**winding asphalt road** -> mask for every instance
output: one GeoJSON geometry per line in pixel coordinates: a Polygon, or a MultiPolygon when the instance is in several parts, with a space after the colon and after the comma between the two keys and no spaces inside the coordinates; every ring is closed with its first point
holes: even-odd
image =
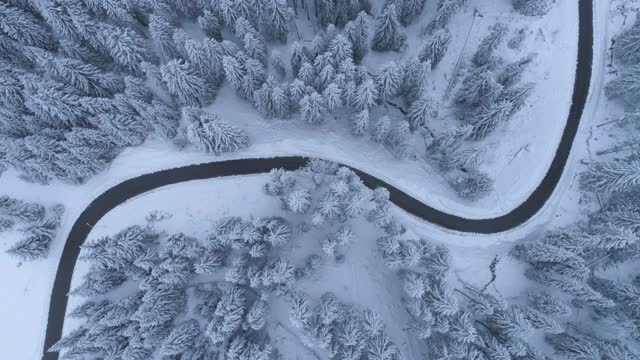
{"type": "MultiPolygon", "coordinates": [[[[73,225],[64,248],[56,275],[51,297],[43,354],[43,360],[58,360],[59,354],[46,351],[61,337],[73,271],[83,243],[91,231],[89,224],[95,224],[108,212],[125,201],[148,191],[164,186],[187,181],[232,176],[265,173],[274,168],[293,170],[303,166],[309,159],[302,157],[277,157],[273,158],[232,160],[194,165],[155,172],[127,180],[111,188],[96,198],[82,213],[73,225]]],[[[556,154],[548,171],[540,184],[523,203],[509,213],[495,218],[485,219],[468,219],[448,214],[428,206],[389,184],[362,171],[352,168],[368,187],[386,186],[390,193],[390,200],[400,208],[424,220],[448,229],[464,232],[489,234],[501,232],[515,228],[524,223],[540,210],[552,194],[560,180],[573,144],[588,95],[592,71],[593,21],[593,0],[579,0],[579,25],[578,54],[573,96],[568,119],[556,154]]]]}

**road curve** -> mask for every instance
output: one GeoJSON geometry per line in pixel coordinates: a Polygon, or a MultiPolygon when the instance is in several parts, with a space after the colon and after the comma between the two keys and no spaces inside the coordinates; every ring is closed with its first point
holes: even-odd
{"type": "MultiPolygon", "coordinates": [[[[200,164],[165,170],[129,179],[111,188],[96,198],[82,213],[73,225],[64,247],[57,271],[51,297],[42,359],[57,360],[60,354],[46,351],[61,338],[73,271],[83,243],[91,231],[89,224],[95,224],[112,209],[131,198],[162,186],[188,181],[230,176],[266,173],[274,168],[297,169],[305,164],[309,158],[293,156],[255,159],[242,159],[200,164]]],[[[577,64],[573,95],[569,114],[561,140],[551,165],[542,181],[523,203],[509,213],[498,217],[485,219],[467,219],[442,212],[427,205],[385,182],[358,169],[352,168],[368,187],[374,188],[380,186],[386,187],[390,193],[390,200],[400,208],[424,220],[445,228],[462,232],[489,234],[501,232],[515,228],[524,223],[539,211],[551,196],[561,178],[575,138],[588,95],[592,71],[593,21],[593,0],[579,0],[579,31],[577,64]]]]}

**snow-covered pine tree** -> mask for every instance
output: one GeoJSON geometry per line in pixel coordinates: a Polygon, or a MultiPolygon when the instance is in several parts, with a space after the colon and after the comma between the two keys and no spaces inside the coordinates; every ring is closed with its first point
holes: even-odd
{"type": "Polygon", "coordinates": [[[287,90],[280,85],[276,85],[273,89],[272,94],[272,98],[274,106],[275,111],[275,115],[277,118],[286,119],[290,117],[292,112],[292,106],[290,98],[287,90]]]}
{"type": "Polygon", "coordinates": [[[486,150],[482,148],[470,148],[468,149],[455,151],[442,157],[442,160],[440,161],[440,165],[443,169],[448,170],[456,168],[457,169],[472,169],[477,167],[481,163],[483,159],[486,154],[486,150]]]}
{"type": "Polygon", "coordinates": [[[291,322],[294,327],[299,328],[303,328],[306,322],[311,318],[312,314],[311,306],[310,301],[306,295],[300,294],[292,294],[290,301],[290,312],[289,317],[291,322]]]}
{"type": "Polygon", "coordinates": [[[552,2],[551,0],[512,0],[513,2],[514,9],[524,15],[531,16],[541,16],[546,14],[550,10],[552,2]]]}
{"type": "Polygon", "coordinates": [[[275,85],[275,80],[270,76],[260,89],[255,91],[253,99],[253,102],[258,111],[266,118],[271,118],[276,117],[276,113],[274,101],[273,96],[273,92],[275,85]]]}
{"type": "Polygon", "coordinates": [[[271,67],[282,81],[287,75],[287,67],[284,62],[282,58],[280,53],[277,51],[273,51],[271,54],[269,62],[271,67]]]}
{"type": "Polygon", "coordinates": [[[352,44],[343,34],[338,34],[330,43],[328,51],[332,60],[332,64],[336,67],[340,65],[344,60],[353,58],[352,44]]]}
{"type": "Polygon", "coordinates": [[[147,58],[145,43],[145,39],[133,30],[105,24],[97,29],[97,36],[102,45],[117,64],[132,72],[136,75],[140,74],[140,64],[147,58]]]}
{"type": "Polygon", "coordinates": [[[251,33],[246,33],[242,39],[243,47],[247,55],[263,63],[266,63],[267,57],[265,44],[258,37],[251,33]]]}
{"type": "Polygon", "coordinates": [[[179,114],[177,110],[161,101],[156,99],[154,99],[150,105],[146,107],[146,111],[142,115],[146,122],[163,136],[169,139],[172,139],[176,137],[179,124],[179,114]]]}
{"type": "Polygon", "coordinates": [[[205,113],[200,116],[195,121],[191,121],[187,126],[187,138],[194,146],[200,150],[217,154],[234,151],[248,147],[249,140],[245,131],[223,120],[216,114],[205,113]]]}
{"type": "Polygon", "coordinates": [[[184,45],[186,54],[189,61],[192,66],[207,83],[213,86],[219,85],[224,80],[223,55],[221,44],[214,39],[206,39],[201,42],[197,42],[193,40],[187,40],[184,45]]]}
{"type": "Polygon", "coordinates": [[[222,40],[222,33],[221,35],[222,27],[222,20],[218,13],[210,10],[205,10],[197,19],[198,24],[205,35],[211,39],[214,39],[218,41],[222,40]]]}
{"type": "Polygon", "coordinates": [[[425,29],[425,32],[430,33],[436,30],[444,28],[456,11],[460,8],[465,4],[467,0],[439,0],[436,14],[433,20],[429,23],[425,29]]]}
{"type": "Polygon", "coordinates": [[[249,257],[245,254],[244,254],[235,258],[231,262],[230,267],[225,274],[225,281],[240,285],[243,285],[247,283],[247,274],[249,257]]]}
{"type": "Polygon", "coordinates": [[[490,32],[481,42],[473,56],[472,60],[476,66],[483,66],[489,63],[494,52],[508,33],[508,28],[505,24],[501,23],[495,23],[492,27],[490,32]]]}
{"type": "Polygon", "coordinates": [[[402,83],[400,91],[407,103],[411,104],[419,98],[426,89],[427,81],[431,70],[431,66],[429,62],[422,62],[415,58],[408,61],[402,66],[402,83]]]}
{"type": "Polygon", "coordinates": [[[283,43],[287,42],[289,27],[289,20],[292,15],[292,12],[286,0],[266,0],[266,3],[263,5],[264,9],[264,14],[261,16],[262,22],[268,37],[271,39],[277,40],[283,43]]]}
{"type": "Polygon", "coordinates": [[[142,123],[141,118],[135,117],[131,117],[115,112],[106,112],[96,116],[92,122],[99,128],[109,134],[113,137],[113,142],[122,147],[139,145],[143,143],[149,131],[146,124],[142,123]]]}
{"type": "Polygon", "coordinates": [[[392,128],[392,124],[391,119],[387,116],[383,116],[377,120],[372,131],[372,137],[376,142],[381,143],[385,143],[388,136],[392,128]]]}
{"type": "Polygon", "coordinates": [[[531,54],[520,59],[506,66],[498,77],[497,82],[506,87],[510,87],[517,83],[520,79],[524,71],[531,62],[534,59],[535,55],[531,54]]]}
{"type": "Polygon", "coordinates": [[[183,104],[191,106],[202,106],[210,101],[212,94],[204,81],[191,66],[190,63],[183,60],[172,60],[161,67],[162,80],[170,94],[178,97],[183,104]]]}
{"type": "Polygon", "coordinates": [[[342,89],[335,83],[331,83],[324,89],[323,96],[326,102],[327,109],[331,111],[335,110],[343,106],[342,89]]]}
{"type": "Polygon", "coordinates": [[[101,268],[93,266],[88,273],[83,276],[83,282],[70,293],[86,297],[101,295],[105,294],[124,283],[127,277],[124,273],[113,269],[101,268]]]}
{"type": "Polygon", "coordinates": [[[566,304],[557,298],[545,292],[532,292],[527,293],[527,297],[529,305],[539,311],[549,315],[558,316],[565,316],[571,313],[571,308],[566,304]]]}
{"type": "Polygon", "coordinates": [[[227,340],[241,327],[246,311],[246,291],[238,286],[230,286],[223,290],[222,296],[216,306],[214,317],[207,326],[206,333],[214,344],[219,344],[227,340]]]}
{"type": "Polygon", "coordinates": [[[486,196],[493,188],[493,180],[487,175],[481,172],[473,171],[457,177],[450,183],[452,187],[462,198],[474,201],[486,196]]]}
{"type": "Polygon", "coordinates": [[[287,208],[294,212],[294,213],[301,214],[305,213],[309,208],[311,204],[311,196],[309,190],[305,189],[299,189],[291,192],[287,197],[286,202],[287,208]]]}
{"type": "Polygon", "coordinates": [[[43,220],[45,215],[45,208],[41,204],[25,202],[17,199],[6,196],[0,196],[0,217],[9,218],[15,221],[30,223],[34,223],[43,220]]]}
{"type": "Polygon", "coordinates": [[[318,73],[316,85],[319,90],[324,90],[334,79],[336,73],[334,67],[330,64],[326,64],[318,73]]]}
{"type": "Polygon", "coordinates": [[[398,92],[402,83],[403,77],[402,68],[393,62],[382,66],[384,67],[373,75],[373,79],[376,86],[380,102],[385,102],[393,98],[398,95],[398,92]]]}
{"type": "Polygon", "coordinates": [[[314,91],[310,94],[303,97],[300,102],[300,106],[303,119],[310,124],[318,124],[324,121],[325,111],[325,100],[321,95],[314,91]]]}
{"type": "Polygon", "coordinates": [[[362,136],[368,132],[369,128],[369,110],[363,110],[355,114],[352,126],[352,133],[357,136],[362,136]]]}
{"type": "Polygon", "coordinates": [[[545,340],[552,346],[558,355],[576,359],[594,359],[603,358],[603,355],[593,339],[585,338],[580,339],[572,336],[566,333],[554,335],[548,335],[545,340]]]}
{"type": "Polygon", "coordinates": [[[256,299],[252,305],[249,309],[246,316],[246,321],[249,327],[254,330],[257,331],[261,330],[266,324],[268,319],[269,314],[269,310],[268,305],[264,300],[260,299],[256,299]]]}
{"type": "Polygon", "coordinates": [[[605,87],[605,94],[610,98],[622,97],[635,98],[640,94],[640,65],[634,65],[627,68],[617,77],[607,83],[605,87]]]}
{"type": "Polygon", "coordinates": [[[505,89],[500,95],[498,99],[512,103],[512,107],[510,112],[510,116],[514,114],[520,110],[526,103],[526,101],[531,94],[535,88],[535,84],[530,82],[516,87],[505,89]]]}
{"type": "Polygon", "coordinates": [[[298,78],[303,81],[307,85],[312,87],[316,87],[317,81],[317,74],[315,69],[313,65],[308,62],[304,62],[301,67],[299,71],[298,78]]]}
{"type": "Polygon", "coordinates": [[[154,44],[160,52],[160,55],[165,63],[178,57],[178,52],[174,43],[173,38],[174,27],[161,16],[154,14],[150,15],[149,27],[149,31],[154,44]]]}
{"type": "Polygon", "coordinates": [[[411,129],[414,131],[427,125],[430,120],[438,117],[439,109],[438,103],[430,95],[423,93],[411,106],[407,115],[411,129]]]}
{"type": "Polygon", "coordinates": [[[186,352],[194,346],[200,334],[200,328],[198,322],[192,318],[178,325],[174,328],[164,341],[162,345],[162,352],[163,356],[174,356],[182,354],[186,352]]]}
{"type": "Polygon", "coordinates": [[[242,79],[240,90],[238,94],[240,97],[250,101],[254,99],[255,92],[258,90],[267,79],[266,71],[262,63],[257,60],[252,58],[249,58],[244,61],[244,68],[246,69],[246,73],[242,79]]]}
{"type": "Polygon", "coordinates": [[[239,17],[236,21],[233,27],[236,37],[242,41],[242,40],[246,34],[250,34],[257,38],[260,36],[253,24],[243,17],[239,17]]]}
{"type": "Polygon", "coordinates": [[[300,100],[306,95],[310,94],[313,90],[313,89],[304,84],[300,79],[296,78],[290,84],[288,90],[289,95],[290,93],[292,105],[299,104],[300,100]]]}
{"type": "Polygon", "coordinates": [[[423,11],[426,0],[405,0],[400,3],[400,20],[403,25],[408,25],[412,23],[423,11]]]}
{"type": "Polygon", "coordinates": [[[308,62],[310,60],[303,50],[302,45],[298,42],[294,42],[291,47],[290,59],[290,63],[292,71],[293,77],[298,77],[300,69],[303,63],[308,62]]]}
{"type": "Polygon", "coordinates": [[[406,40],[406,35],[400,25],[395,4],[391,3],[380,11],[382,12],[376,17],[376,21],[373,38],[372,39],[372,49],[376,51],[400,51],[406,40]]]}
{"type": "Polygon", "coordinates": [[[461,87],[458,91],[455,97],[455,102],[459,104],[464,104],[468,106],[475,106],[481,104],[491,104],[499,99],[503,92],[503,86],[498,83],[494,80],[492,72],[482,67],[474,70],[465,78],[461,87]]]}
{"type": "Polygon", "coordinates": [[[26,47],[28,55],[55,80],[68,85],[80,91],[85,95],[106,97],[115,93],[123,90],[123,84],[121,80],[114,75],[106,72],[94,66],[81,61],[58,56],[46,51],[36,48],[32,48],[26,47]]]}
{"type": "Polygon", "coordinates": [[[230,56],[223,56],[223,67],[225,74],[226,78],[230,83],[235,92],[239,94],[242,93],[242,85],[243,79],[246,74],[246,70],[242,64],[234,57],[230,56]]]}
{"type": "Polygon", "coordinates": [[[378,98],[378,91],[376,85],[372,79],[368,79],[361,84],[357,87],[355,98],[353,102],[353,105],[356,109],[358,111],[368,110],[375,105],[378,98]]]}
{"type": "Polygon", "coordinates": [[[432,68],[436,67],[440,62],[446,53],[452,37],[450,32],[446,28],[435,31],[427,40],[418,55],[419,60],[423,62],[430,62],[432,68]]]}
{"type": "Polygon", "coordinates": [[[23,95],[25,98],[25,106],[37,116],[51,127],[56,128],[67,128],[87,125],[87,118],[100,111],[96,107],[103,103],[99,99],[93,98],[85,98],[74,94],[72,90],[58,83],[38,78],[32,74],[26,74],[21,76],[20,80],[23,87],[23,95]]]}
{"type": "Polygon", "coordinates": [[[368,50],[368,45],[369,27],[366,19],[368,15],[364,12],[360,12],[357,17],[357,18],[347,23],[344,31],[352,45],[353,55],[353,60],[359,63],[365,56],[368,50]]]}
{"type": "Polygon", "coordinates": [[[473,127],[471,137],[476,140],[485,138],[490,133],[501,123],[506,121],[512,113],[513,104],[507,101],[501,101],[503,102],[494,103],[488,106],[483,106],[471,119],[470,123],[473,127]]]}
{"type": "Polygon", "coordinates": [[[330,43],[337,33],[336,26],[335,28],[334,24],[329,24],[324,30],[319,33],[313,38],[309,55],[314,58],[325,53],[328,49],[330,43]]]}
{"type": "Polygon", "coordinates": [[[588,170],[580,175],[580,183],[582,188],[588,191],[604,193],[611,193],[627,191],[637,188],[640,183],[640,162],[633,160],[619,161],[596,162],[591,165],[588,170]]]}
{"type": "Polygon", "coordinates": [[[241,1],[229,0],[221,0],[218,5],[219,11],[225,24],[231,27],[235,26],[236,19],[244,15],[241,8],[241,1]]]}
{"type": "Polygon", "coordinates": [[[616,59],[626,64],[637,64],[640,60],[640,47],[639,43],[640,39],[640,27],[637,22],[636,24],[615,37],[615,44],[613,47],[613,54],[616,59]]]}
{"type": "Polygon", "coordinates": [[[55,41],[51,36],[48,29],[39,20],[39,19],[30,12],[24,10],[19,7],[13,6],[9,3],[0,3],[0,29],[7,35],[22,45],[27,46],[32,46],[44,49],[52,49],[55,45],[55,41]]]}
{"type": "Polygon", "coordinates": [[[55,235],[55,231],[44,228],[41,231],[31,231],[27,236],[16,243],[6,250],[6,253],[19,259],[25,261],[31,261],[44,258],[47,256],[51,242],[55,235]]]}

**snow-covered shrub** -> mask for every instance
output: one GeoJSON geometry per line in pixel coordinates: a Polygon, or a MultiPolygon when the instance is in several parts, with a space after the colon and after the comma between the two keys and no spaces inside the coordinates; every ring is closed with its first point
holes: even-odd
{"type": "Polygon", "coordinates": [[[474,201],[484,197],[493,190],[493,180],[485,173],[474,171],[457,176],[451,181],[451,185],[455,192],[462,198],[474,201]]]}
{"type": "Polygon", "coordinates": [[[541,16],[546,14],[550,10],[552,2],[551,0],[512,0],[514,8],[519,12],[524,15],[531,16],[541,16]]]}

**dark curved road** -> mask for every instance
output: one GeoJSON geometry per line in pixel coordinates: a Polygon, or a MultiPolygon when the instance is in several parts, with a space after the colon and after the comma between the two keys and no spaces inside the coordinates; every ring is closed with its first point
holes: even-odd
{"type": "MultiPolygon", "coordinates": [[[[96,224],[105,214],[128,199],[162,186],[188,181],[221,177],[265,173],[274,168],[296,169],[305,164],[308,159],[303,157],[277,157],[273,158],[232,160],[194,165],[160,171],[130,179],[111,188],[96,198],[82,213],[72,227],[64,248],[56,275],[51,297],[43,354],[43,358],[49,360],[58,360],[59,354],[46,351],[61,338],[66,310],[69,290],[75,264],[80,252],[80,247],[91,231],[89,224],[96,224]]],[[[559,145],[551,165],[542,181],[524,202],[507,214],[495,218],[485,219],[468,219],[444,213],[425,204],[385,182],[357,169],[353,169],[368,187],[386,186],[390,193],[390,200],[400,208],[424,220],[445,228],[462,232],[489,234],[501,232],[512,229],[524,223],[539,211],[550,197],[560,180],[573,144],[588,95],[592,71],[593,19],[592,0],[579,0],[579,31],[577,64],[573,95],[568,119],[559,145]]]]}

